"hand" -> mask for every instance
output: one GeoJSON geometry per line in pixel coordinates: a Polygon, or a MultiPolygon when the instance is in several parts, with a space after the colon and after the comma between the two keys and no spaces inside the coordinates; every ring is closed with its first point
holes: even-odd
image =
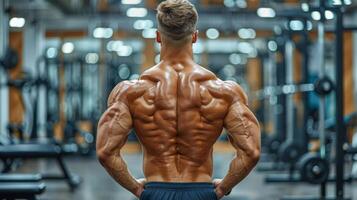
{"type": "Polygon", "coordinates": [[[214,184],[215,190],[216,195],[218,199],[220,199],[225,195],[221,188],[219,187],[222,181],[222,179],[214,179],[212,183],[214,184]]]}
{"type": "Polygon", "coordinates": [[[140,198],[141,195],[144,190],[144,186],[146,182],[146,179],[144,178],[140,179],[135,180],[139,183],[139,186],[135,193],[135,196],[139,198],[140,198]]]}

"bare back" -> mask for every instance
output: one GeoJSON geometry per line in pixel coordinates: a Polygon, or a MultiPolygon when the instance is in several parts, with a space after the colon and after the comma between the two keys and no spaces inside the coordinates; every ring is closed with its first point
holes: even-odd
{"type": "Polygon", "coordinates": [[[134,128],[141,143],[144,151],[144,173],[148,181],[183,182],[204,182],[211,181],[212,171],[212,148],[223,129],[224,119],[227,114],[228,109],[234,98],[244,98],[233,91],[231,82],[224,82],[216,78],[215,74],[191,62],[184,66],[182,64],[170,65],[163,63],[153,67],[143,73],[140,80],[127,83],[128,87],[125,92],[134,128]]]}
{"type": "Polygon", "coordinates": [[[213,182],[218,200],[247,176],[258,162],[260,154],[260,129],[259,124],[253,113],[248,108],[246,95],[237,83],[219,80],[214,74],[193,62],[193,51],[192,44],[197,42],[198,34],[196,29],[198,14],[193,4],[186,0],[171,0],[160,3],[157,9],[158,30],[156,34],[156,40],[160,45],[160,63],[144,72],[139,80],[121,82],[114,89],[108,99],[108,107],[101,117],[98,123],[96,147],[98,159],[102,165],[116,182],[139,198],[144,191],[146,182],[213,182]],[[229,165],[228,173],[220,180],[212,180],[212,171],[213,167],[212,156],[213,146],[224,127],[227,131],[229,141],[235,149],[236,153],[229,165]],[[121,153],[130,132],[134,128],[141,144],[144,154],[144,164],[143,168],[145,179],[136,179],[131,173],[121,153]]]}

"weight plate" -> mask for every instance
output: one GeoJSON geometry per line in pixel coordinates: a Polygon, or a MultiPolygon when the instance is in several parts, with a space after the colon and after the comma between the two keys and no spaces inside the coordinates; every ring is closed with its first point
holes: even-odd
{"type": "Polygon", "coordinates": [[[12,69],[16,67],[18,63],[18,54],[14,49],[8,48],[7,48],[4,56],[2,60],[1,61],[2,66],[6,69],[12,69]]]}
{"type": "Polygon", "coordinates": [[[318,154],[314,153],[308,153],[304,155],[303,155],[299,161],[298,166],[301,177],[302,180],[313,184],[319,184],[327,181],[329,176],[329,164],[327,160],[320,157],[318,154]]]}
{"type": "Polygon", "coordinates": [[[300,145],[297,144],[293,142],[285,142],[281,144],[278,154],[281,161],[289,163],[293,163],[293,164],[297,162],[303,153],[303,150],[300,145]]]}
{"type": "Polygon", "coordinates": [[[316,93],[321,96],[325,96],[329,94],[333,91],[334,88],[332,80],[328,77],[324,77],[316,81],[314,85],[316,93]]]}

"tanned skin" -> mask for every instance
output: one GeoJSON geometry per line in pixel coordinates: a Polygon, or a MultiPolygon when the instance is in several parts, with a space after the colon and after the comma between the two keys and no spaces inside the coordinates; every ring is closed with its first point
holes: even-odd
{"type": "Polygon", "coordinates": [[[157,31],[157,42],[161,43],[161,62],[147,70],[142,74],[139,80],[121,82],[113,90],[108,100],[108,107],[102,116],[98,125],[97,152],[99,160],[106,170],[118,183],[139,198],[143,191],[145,182],[214,182],[216,195],[220,199],[248,175],[259,160],[260,150],[260,131],[259,124],[254,115],[248,108],[246,95],[239,85],[234,82],[220,80],[211,72],[193,62],[192,43],[197,41],[197,32],[192,35],[192,40],[181,45],[173,44],[157,31]],[[224,128],[228,130],[230,142],[236,150],[236,155],[231,162],[226,176],[222,179],[212,181],[213,161],[213,146],[224,128]],[[127,139],[129,132],[133,127],[143,148],[143,171],[146,179],[137,180],[131,175],[120,152],[127,139]]]}

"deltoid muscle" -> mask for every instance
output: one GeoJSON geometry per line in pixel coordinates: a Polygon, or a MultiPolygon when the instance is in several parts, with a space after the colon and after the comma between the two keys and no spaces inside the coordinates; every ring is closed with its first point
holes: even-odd
{"type": "MultiPolygon", "coordinates": [[[[99,134],[106,135],[108,139],[103,141],[99,148],[105,153],[112,156],[111,152],[117,152],[116,156],[120,155],[120,148],[124,144],[130,128],[134,128],[143,148],[144,156],[144,173],[147,181],[184,182],[210,182],[212,177],[212,149],[213,145],[221,133],[224,127],[228,129],[230,141],[237,150],[237,156],[232,162],[227,176],[221,184],[228,190],[244,178],[255,164],[256,151],[259,147],[259,124],[248,108],[246,96],[236,83],[221,81],[211,72],[195,64],[189,63],[185,66],[179,65],[168,65],[160,64],[147,70],[138,81],[128,81],[120,83],[113,91],[109,100],[109,107],[99,123],[99,134]]],[[[121,173],[130,176],[125,166],[121,173]]],[[[120,176],[116,180],[121,183],[120,176]]]]}

